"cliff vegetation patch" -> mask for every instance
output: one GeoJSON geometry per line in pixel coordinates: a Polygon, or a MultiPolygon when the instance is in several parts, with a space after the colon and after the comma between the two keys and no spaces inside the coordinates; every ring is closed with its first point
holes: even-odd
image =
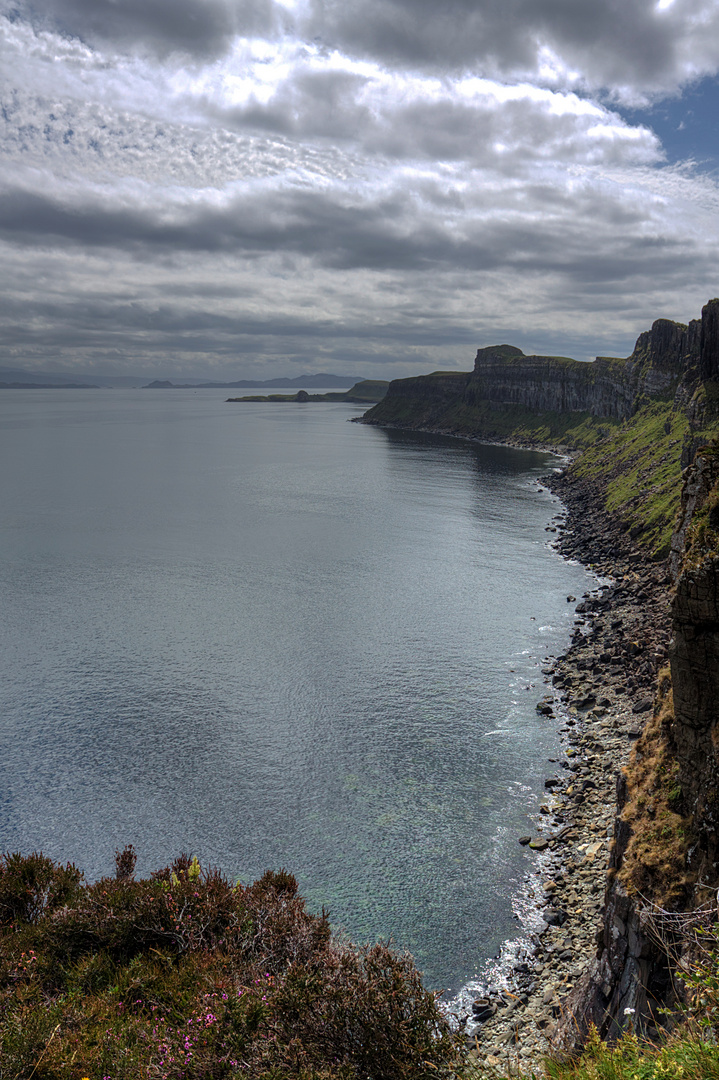
{"type": "Polygon", "coordinates": [[[691,818],[683,814],[682,795],[678,765],[672,743],[671,729],[674,718],[673,700],[669,671],[666,667],[660,675],[653,717],[646,725],[635,747],[626,770],[628,798],[622,813],[623,820],[632,830],[619,874],[620,879],[631,893],[647,897],[657,906],[677,910],[688,901],[689,890],[696,878],[687,870],[687,853],[694,839],[691,818]]]}
{"type": "Polygon", "coordinates": [[[332,938],[327,916],[308,913],[291,873],[270,871],[252,885],[233,885],[218,870],[202,870],[197,859],[184,855],[146,879],[134,880],[135,851],[130,846],[116,854],[116,876],[88,884],[74,865],[59,865],[39,853],[0,857],[0,1080],[221,1080],[227,1078],[322,1080],[419,1080],[453,1076],[459,1048],[432,994],[424,989],[412,958],[380,944],[359,948],[332,938]]]}

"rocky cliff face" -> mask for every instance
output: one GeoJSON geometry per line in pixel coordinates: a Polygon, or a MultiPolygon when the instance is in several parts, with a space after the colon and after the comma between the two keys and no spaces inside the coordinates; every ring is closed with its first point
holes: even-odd
{"type": "MultiPolygon", "coordinates": [[[[551,441],[567,431],[566,422],[553,429],[551,416],[583,415],[617,422],[630,418],[647,399],[675,400],[678,407],[688,407],[700,379],[719,381],[719,300],[712,300],[703,308],[702,318],[685,325],[661,318],[650,329],[639,336],[631,356],[625,359],[598,357],[592,364],[561,357],[524,355],[520,349],[506,344],[479,349],[471,373],[443,373],[392,382],[386,398],[366,415],[366,422],[412,427],[437,427],[454,433],[494,438],[506,434],[500,417],[518,409],[544,416],[545,441],[551,441]]],[[[695,402],[697,428],[705,418],[706,406],[695,402]]]]}
{"type": "Polygon", "coordinates": [[[472,375],[468,381],[463,400],[471,406],[484,401],[500,406],[519,406],[543,412],[580,413],[585,412],[597,417],[623,419],[632,414],[636,391],[632,381],[632,361],[599,358],[591,364],[560,357],[526,356],[518,350],[511,356],[504,355],[496,348],[478,350],[472,375]]]}
{"type": "Polygon", "coordinates": [[[597,954],[572,996],[555,1038],[558,1050],[577,1050],[593,1022],[603,1037],[613,1037],[630,1024],[638,1031],[651,1033],[662,1024],[661,1010],[674,1002],[673,960],[692,947],[691,935],[680,931],[669,938],[671,960],[653,921],[659,908],[688,913],[715,903],[719,882],[719,443],[701,450],[684,476],[682,507],[669,561],[675,583],[671,607],[672,637],[669,650],[671,674],[661,679],[653,715],[640,739],[627,773],[618,778],[615,838],[608,874],[602,922],[597,935],[597,954]],[[646,853],[655,842],[657,865],[664,859],[661,873],[646,865],[646,853]],[[664,895],[669,880],[671,899],[664,895]]]}
{"type": "Polygon", "coordinates": [[[695,841],[687,855],[687,863],[696,879],[715,889],[718,883],[719,829],[719,447],[712,446],[699,453],[687,473],[684,487],[682,528],[693,506],[691,521],[685,529],[685,553],[679,568],[672,607],[673,640],[670,652],[674,707],[674,716],[670,733],[674,746],[684,813],[691,819],[695,841]]]}

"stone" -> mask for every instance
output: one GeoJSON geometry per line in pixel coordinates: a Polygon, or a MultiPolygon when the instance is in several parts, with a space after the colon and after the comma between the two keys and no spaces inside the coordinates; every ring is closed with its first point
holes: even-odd
{"type": "Polygon", "coordinates": [[[480,998],[473,1001],[472,1008],[473,1018],[478,1022],[483,1022],[490,1018],[496,1011],[496,1010],[489,998],[480,998]]]}

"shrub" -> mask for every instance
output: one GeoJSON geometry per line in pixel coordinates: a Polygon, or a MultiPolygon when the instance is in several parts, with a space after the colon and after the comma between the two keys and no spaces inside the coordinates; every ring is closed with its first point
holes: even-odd
{"type": "Polygon", "coordinates": [[[35,852],[25,857],[18,853],[7,853],[0,857],[0,925],[12,924],[17,921],[32,923],[70,901],[76,894],[83,875],[74,865],[68,863],[64,866],[57,865],[41,853],[35,852]]]}
{"type": "Polygon", "coordinates": [[[202,871],[198,860],[186,854],[145,880],[134,880],[135,854],[131,846],[116,853],[116,875],[87,885],[74,867],[59,867],[41,855],[4,857],[0,893],[6,914],[0,926],[0,1080],[143,1080],[221,1080],[234,1076],[259,1080],[416,1080],[453,1075],[460,1049],[432,995],[424,989],[412,959],[381,945],[359,949],[332,939],[327,913],[308,913],[295,880],[287,871],[269,872],[253,884],[232,886],[218,870],[202,871]]]}

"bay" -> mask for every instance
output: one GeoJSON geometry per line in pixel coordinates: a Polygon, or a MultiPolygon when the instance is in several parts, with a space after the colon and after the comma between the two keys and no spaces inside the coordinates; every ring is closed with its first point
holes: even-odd
{"type": "Polygon", "coordinates": [[[114,849],[133,842],[141,874],[165,865],[184,849],[243,882],[283,866],[295,874],[312,910],[329,909],[334,923],[358,942],[389,938],[414,953],[428,986],[456,991],[515,930],[511,902],[532,859],[515,841],[527,828],[559,741],[554,725],[536,715],[543,656],[565,649],[574,619],[566,594],[579,595],[594,583],[584,568],[562,561],[550,547],[545,528],[560,504],[535,482],[556,463],[549,455],[350,424],[361,410],[342,403],[317,405],[227,404],[222,391],[35,391],[0,394],[0,643],[4,675],[0,692],[0,850],[44,851],[82,866],[89,878],[112,872],[114,849]]]}

